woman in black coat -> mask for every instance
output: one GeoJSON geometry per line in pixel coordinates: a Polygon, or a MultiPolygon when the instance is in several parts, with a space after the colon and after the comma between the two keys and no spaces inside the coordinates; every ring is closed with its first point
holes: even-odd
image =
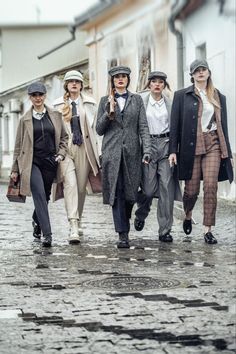
{"type": "Polygon", "coordinates": [[[204,238],[206,243],[213,244],[218,243],[211,231],[211,227],[215,225],[215,219],[217,200],[217,191],[218,181],[229,180],[231,184],[233,177],[233,173],[231,160],[232,156],[228,135],[227,121],[226,98],[218,90],[214,88],[211,77],[211,73],[208,64],[205,60],[195,60],[190,66],[190,74],[193,85],[187,88],[175,92],[172,108],[171,117],[170,142],[169,149],[170,154],[169,159],[170,164],[178,164],[179,180],[185,180],[185,184],[183,200],[184,210],[186,215],[183,225],[184,232],[189,235],[192,230],[192,211],[196,202],[199,192],[201,179],[203,179],[204,203],[204,216],[203,220],[204,230],[204,238]]]}
{"type": "Polygon", "coordinates": [[[98,110],[96,130],[99,135],[103,136],[102,149],[102,169],[103,191],[103,203],[112,205],[113,218],[116,232],[119,234],[118,248],[129,248],[129,240],[128,235],[130,227],[130,221],[132,208],[136,200],[138,190],[141,178],[141,169],[142,161],[148,163],[150,158],[151,145],[149,132],[144,105],[141,97],[127,90],[130,80],[130,68],[123,66],[118,66],[110,69],[109,72],[111,79],[112,95],[102,97],[99,106],[98,110]]]}

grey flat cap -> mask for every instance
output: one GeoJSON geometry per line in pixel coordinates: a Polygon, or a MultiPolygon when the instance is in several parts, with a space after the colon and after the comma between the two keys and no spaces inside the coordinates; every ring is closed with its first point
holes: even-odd
{"type": "Polygon", "coordinates": [[[148,80],[151,80],[155,78],[160,78],[164,80],[168,79],[167,78],[167,76],[164,72],[158,71],[155,71],[151,72],[148,76],[148,80]]]}
{"type": "Polygon", "coordinates": [[[39,93],[46,94],[47,90],[46,92],[46,88],[45,86],[42,82],[38,81],[39,82],[35,82],[29,85],[28,90],[28,94],[30,95],[34,93],[39,93]]]}
{"type": "Polygon", "coordinates": [[[124,66],[117,66],[113,67],[108,71],[109,75],[113,76],[119,74],[123,74],[130,75],[131,71],[132,70],[128,67],[124,66]]]}
{"type": "Polygon", "coordinates": [[[190,66],[190,75],[194,74],[194,73],[199,67],[203,67],[208,69],[209,71],[209,67],[207,61],[202,59],[197,59],[193,61],[190,66]]]}

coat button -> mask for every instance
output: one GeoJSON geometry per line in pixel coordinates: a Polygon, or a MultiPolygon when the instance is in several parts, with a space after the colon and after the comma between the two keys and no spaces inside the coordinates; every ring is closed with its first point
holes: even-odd
{"type": "Polygon", "coordinates": [[[196,106],[197,104],[197,102],[196,102],[192,105],[196,106]]]}
{"type": "Polygon", "coordinates": [[[190,146],[193,146],[195,144],[192,142],[191,141],[190,146]]]}
{"type": "Polygon", "coordinates": [[[194,115],[193,118],[194,119],[197,117],[194,115]]]}

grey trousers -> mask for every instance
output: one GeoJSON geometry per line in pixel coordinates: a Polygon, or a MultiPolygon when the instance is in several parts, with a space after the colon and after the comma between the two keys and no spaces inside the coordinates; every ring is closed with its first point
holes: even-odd
{"type": "Polygon", "coordinates": [[[169,139],[167,138],[160,138],[155,137],[151,138],[152,146],[152,160],[148,165],[144,164],[143,168],[142,191],[138,193],[137,203],[138,207],[135,213],[136,217],[141,220],[144,221],[148,215],[152,203],[152,199],[155,195],[158,197],[157,212],[157,218],[159,226],[159,236],[164,235],[170,231],[173,223],[173,212],[175,188],[175,184],[173,176],[173,168],[170,167],[168,159],[169,139]]]}
{"type": "Polygon", "coordinates": [[[56,170],[54,171],[49,171],[35,164],[32,164],[31,179],[30,178],[31,191],[34,203],[35,210],[33,214],[33,218],[36,223],[40,225],[41,229],[42,229],[43,235],[51,235],[51,226],[49,216],[48,207],[48,203],[50,196],[52,184],[56,174],[56,170]]]}

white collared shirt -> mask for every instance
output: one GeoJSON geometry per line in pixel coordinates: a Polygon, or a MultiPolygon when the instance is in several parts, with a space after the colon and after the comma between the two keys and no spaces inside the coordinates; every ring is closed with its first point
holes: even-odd
{"type": "Polygon", "coordinates": [[[210,129],[207,128],[214,113],[214,108],[213,104],[209,102],[207,95],[205,90],[202,90],[197,87],[196,87],[199,93],[202,100],[203,106],[203,108],[201,120],[202,132],[206,132],[214,130],[218,129],[217,128],[216,122],[214,121],[210,129]]]}
{"type": "Polygon", "coordinates": [[[122,112],[125,106],[126,101],[127,100],[122,97],[118,97],[120,98],[116,98],[118,104],[121,112],[122,112]]]}
{"type": "Polygon", "coordinates": [[[40,120],[41,120],[45,113],[46,113],[46,109],[45,106],[42,112],[37,112],[37,111],[33,109],[33,113],[32,114],[35,119],[40,120]]]}
{"type": "Polygon", "coordinates": [[[165,101],[163,97],[158,101],[157,101],[153,98],[151,94],[150,94],[146,112],[147,118],[150,134],[163,134],[169,132],[169,127],[168,112],[166,106],[165,101]]]}

